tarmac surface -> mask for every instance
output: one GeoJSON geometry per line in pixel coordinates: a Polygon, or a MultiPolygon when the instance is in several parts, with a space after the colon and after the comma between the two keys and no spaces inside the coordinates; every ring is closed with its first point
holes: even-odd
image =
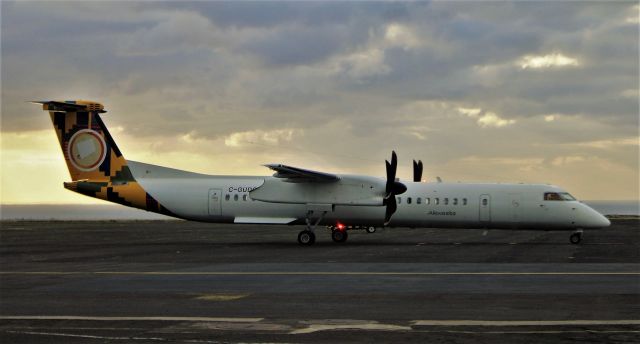
{"type": "Polygon", "coordinates": [[[616,219],[608,229],[585,231],[582,245],[569,244],[569,232],[491,230],[485,236],[482,230],[388,228],[369,235],[363,231],[351,231],[347,243],[333,243],[325,229],[317,229],[317,244],[309,248],[298,245],[295,238],[302,227],[207,224],[181,221],[109,222],[2,222],[0,232],[0,343],[103,343],[131,342],[140,343],[179,342],[195,343],[242,342],[312,343],[319,342],[400,342],[463,343],[490,342],[515,343],[578,343],[583,342],[640,343],[640,221],[616,219]]]}

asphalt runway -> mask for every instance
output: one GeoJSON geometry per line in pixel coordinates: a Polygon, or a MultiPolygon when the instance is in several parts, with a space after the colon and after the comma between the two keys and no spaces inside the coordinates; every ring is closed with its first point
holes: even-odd
{"type": "Polygon", "coordinates": [[[0,232],[0,343],[187,342],[192,343],[243,342],[390,342],[411,341],[444,343],[506,342],[511,343],[599,342],[616,343],[640,343],[640,222],[636,220],[615,220],[609,229],[586,231],[581,245],[569,244],[569,232],[491,230],[485,235],[482,230],[420,229],[385,229],[369,235],[363,231],[350,232],[347,243],[335,244],[324,229],[317,230],[318,243],[310,248],[297,245],[296,237],[300,227],[207,224],[181,221],[113,222],[2,222],[0,232]]]}

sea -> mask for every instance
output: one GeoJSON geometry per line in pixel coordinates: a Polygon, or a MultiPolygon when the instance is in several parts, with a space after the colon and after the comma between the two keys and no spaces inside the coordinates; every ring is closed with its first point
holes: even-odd
{"type": "MultiPolygon", "coordinates": [[[[173,220],[174,218],[154,213],[118,205],[112,204],[92,204],[88,205],[82,204],[30,204],[28,205],[0,205],[0,220],[27,220],[46,221],[50,220],[59,221],[75,221],[80,220],[84,221],[97,220],[173,220]]],[[[604,201],[592,200],[594,201],[582,201],[604,215],[631,215],[640,216],[640,200],[604,201]]]]}

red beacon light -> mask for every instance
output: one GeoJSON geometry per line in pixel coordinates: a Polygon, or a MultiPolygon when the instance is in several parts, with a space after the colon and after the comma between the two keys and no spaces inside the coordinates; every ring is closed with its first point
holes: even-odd
{"type": "Polygon", "coordinates": [[[341,229],[341,231],[345,229],[345,225],[339,222],[338,222],[336,226],[340,231],[341,229]]]}

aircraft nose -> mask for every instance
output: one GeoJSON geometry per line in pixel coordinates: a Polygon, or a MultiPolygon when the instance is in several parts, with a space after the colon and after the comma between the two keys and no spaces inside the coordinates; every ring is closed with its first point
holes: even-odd
{"type": "Polygon", "coordinates": [[[589,208],[588,221],[588,227],[595,228],[602,228],[609,227],[611,224],[610,220],[595,210],[591,208],[589,208]]]}
{"type": "Polygon", "coordinates": [[[598,214],[600,218],[598,221],[599,221],[599,226],[602,227],[609,227],[611,224],[610,220],[604,216],[598,213],[598,214]]]}

